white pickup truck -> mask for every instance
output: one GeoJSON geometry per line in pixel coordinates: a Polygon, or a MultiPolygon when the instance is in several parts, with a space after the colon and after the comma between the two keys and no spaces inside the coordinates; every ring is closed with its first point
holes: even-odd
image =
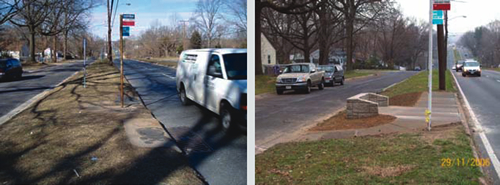
{"type": "Polygon", "coordinates": [[[295,64],[291,64],[286,66],[282,72],[277,78],[276,83],[276,90],[277,94],[282,94],[286,90],[300,90],[306,93],[311,93],[311,87],[317,86],[319,90],[323,90],[324,86],[324,71],[317,71],[315,64],[309,63],[297,63],[295,64]]]}

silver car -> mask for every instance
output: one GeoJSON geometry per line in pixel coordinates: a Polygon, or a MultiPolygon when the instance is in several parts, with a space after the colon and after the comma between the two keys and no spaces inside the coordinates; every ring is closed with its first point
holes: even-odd
{"type": "Polygon", "coordinates": [[[344,71],[341,65],[323,65],[322,66],[318,66],[318,70],[326,71],[325,72],[324,78],[325,76],[325,85],[327,84],[333,86],[336,84],[334,83],[340,83],[342,86],[344,83],[344,79],[345,81],[344,75],[344,71]]]}

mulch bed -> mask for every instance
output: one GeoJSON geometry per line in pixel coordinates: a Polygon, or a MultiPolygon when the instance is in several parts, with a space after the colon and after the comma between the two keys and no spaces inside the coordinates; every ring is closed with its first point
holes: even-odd
{"type": "Polygon", "coordinates": [[[417,92],[413,93],[409,93],[395,96],[390,98],[389,102],[390,106],[407,106],[411,107],[415,105],[421,96],[422,94],[422,92],[417,92]]]}

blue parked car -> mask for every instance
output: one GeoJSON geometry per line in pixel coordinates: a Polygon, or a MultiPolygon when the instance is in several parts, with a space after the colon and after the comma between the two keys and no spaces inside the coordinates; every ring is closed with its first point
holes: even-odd
{"type": "Polygon", "coordinates": [[[23,71],[21,63],[18,59],[10,58],[6,59],[0,59],[0,79],[4,80],[8,80],[21,79],[23,71]]]}

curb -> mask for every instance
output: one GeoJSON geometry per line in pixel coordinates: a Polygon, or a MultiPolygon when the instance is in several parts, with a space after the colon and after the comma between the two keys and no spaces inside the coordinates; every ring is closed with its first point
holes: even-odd
{"type": "Polygon", "coordinates": [[[496,172],[497,177],[500,178],[500,162],[493,150],[493,149],[486,136],[480,123],[470,105],[459,84],[457,79],[453,73],[452,74],[452,75],[454,79],[464,103],[465,108],[468,112],[472,121],[472,125],[475,127],[478,132],[477,133],[479,136],[484,146],[488,156],[490,159],[494,169],[496,172]]]}
{"type": "Polygon", "coordinates": [[[58,87],[62,84],[66,82],[71,78],[81,71],[82,70],[78,71],[77,71],[56,85],[52,86],[52,88],[46,90],[40,93],[28,100],[11,111],[5,115],[1,117],[0,118],[0,126],[2,125],[17,115],[25,110],[29,107],[30,107],[35,103],[44,98],[51,93],[54,89],[58,87]]]}

